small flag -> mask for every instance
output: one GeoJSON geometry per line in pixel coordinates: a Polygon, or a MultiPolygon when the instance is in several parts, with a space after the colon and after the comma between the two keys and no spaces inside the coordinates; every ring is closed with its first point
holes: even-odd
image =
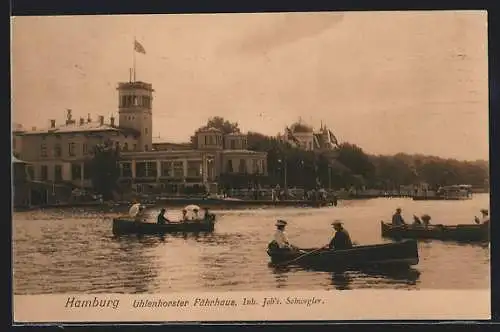
{"type": "Polygon", "coordinates": [[[300,146],[300,142],[294,135],[292,131],[291,131],[289,127],[286,127],[287,139],[287,140],[291,140],[298,146],[300,146]]]}
{"type": "Polygon", "coordinates": [[[139,53],[146,54],[145,48],[136,40],[134,40],[134,50],[139,53]]]}
{"type": "Polygon", "coordinates": [[[336,146],[338,146],[338,141],[334,134],[330,131],[332,130],[328,130],[329,135],[329,139],[330,143],[331,143],[336,146]]]}

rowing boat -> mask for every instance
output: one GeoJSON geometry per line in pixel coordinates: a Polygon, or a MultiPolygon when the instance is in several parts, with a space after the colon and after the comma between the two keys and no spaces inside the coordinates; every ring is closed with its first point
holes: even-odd
{"type": "Polygon", "coordinates": [[[137,222],[129,218],[115,218],[113,221],[112,231],[114,235],[131,234],[163,234],[167,233],[190,232],[194,233],[197,232],[213,232],[215,227],[215,218],[208,221],[201,220],[197,221],[171,222],[163,224],[144,222],[137,222]]]}
{"type": "Polygon", "coordinates": [[[436,224],[425,226],[409,225],[397,226],[381,221],[381,232],[383,237],[398,239],[433,239],[464,242],[476,242],[489,241],[489,223],[477,224],[445,225],[436,224]]]}
{"type": "Polygon", "coordinates": [[[371,266],[375,267],[390,266],[407,266],[417,265],[419,261],[418,249],[416,241],[412,240],[400,241],[402,242],[359,246],[343,250],[336,250],[316,248],[294,250],[278,249],[270,245],[267,252],[270,257],[273,264],[282,265],[299,265],[317,269],[319,268],[324,269],[351,268],[371,266]]]}

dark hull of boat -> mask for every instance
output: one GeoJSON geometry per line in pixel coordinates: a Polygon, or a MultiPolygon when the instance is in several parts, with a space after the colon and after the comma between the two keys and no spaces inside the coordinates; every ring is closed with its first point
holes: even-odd
{"type": "Polygon", "coordinates": [[[190,232],[194,233],[209,232],[213,232],[215,227],[215,222],[176,222],[163,224],[135,222],[131,220],[117,218],[113,220],[113,225],[112,230],[114,235],[133,234],[164,234],[169,233],[190,232]]]}
{"type": "MultiPolygon", "coordinates": [[[[304,253],[293,252],[280,250],[268,250],[268,254],[271,258],[271,263],[278,265],[297,265],[309,267],[315,269],[320,269],[329,270],[347,268],[378,267],[406,267],[418,264],[419,260],[418,249],[416,241],[412,240],[408,240],[403,242],[361,246],[357,246],[351,249],[343,250],[335,250],[323,249],[300,258],[304,253]]],[[[312,251],[315,249],[302,249],[306,251],[312,251]]]]}
{"type": "Polygon", "coordinates": [[[381,230],[382,236],[395,239],[434,239],[446,241],[473,242],[478,242],[489,241],[489,226],[486,224],[477,225],[473,224],[469,225],[466,224],[462,225],[449,226],[439,225],[431,225],[426,228],[422,226],[415,227],[410,225],[404,226],[397,226],[395,227],[388,223],[381,222],[381,230]]]}

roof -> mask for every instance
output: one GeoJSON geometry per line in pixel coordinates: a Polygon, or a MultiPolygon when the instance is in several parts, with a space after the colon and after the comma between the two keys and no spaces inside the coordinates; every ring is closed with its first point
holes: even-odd
{"type": "Polygon", "coordinates": [[[222,131],[216,128],[212,127],[204,127],[206,128],[202,128],[197,132],[213,132],[222,133],[222,131]]]}
{"type": "Polygon", "coordinates": [[[113,131],[131,134],[140,134],[139,132],[133,129],[129,128],[121,128],[116,126],[112,126],[108,124],[102,124],[99,122],[86,122],[82,124],[77,123],[66,125],[66,124],[54,127],[55,128],[47,128],[28,131],[24,131],[23,135],[48,134],[60,134],[71,133],[90,132],[94,132],[113,131]]]}

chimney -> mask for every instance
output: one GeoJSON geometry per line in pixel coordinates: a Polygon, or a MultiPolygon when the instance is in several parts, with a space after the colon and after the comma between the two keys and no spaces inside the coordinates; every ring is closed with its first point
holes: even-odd
{"type": "Polygon", "coordinates": [[[114,128],[115,124],[115,117],[113,116],[110,117],[110,122],[111,126],[113,126],[114,128]]]}
{"type": "Polygon", "coordinates": [[[85,119],[81,117],[79,121],[80,126],[81,125],[84,125],[85,121],[85,119]]]}
{"type": "Polygon", "coordinates": [[[50,121],[50,126],[51,128],[55,128],[56,120],[52,119],[50,121]]]}
{"type": "Polygon", "coordinates": [[[99,116],[99,124],[102,126],[104,123],[104,116],[99,116]]]}
{"type": "Polygon", "coordinates": [[[91,122],[91,118],[90,113],[88,113],[87,122],[88,123],[90,123],[91,122]]]}

